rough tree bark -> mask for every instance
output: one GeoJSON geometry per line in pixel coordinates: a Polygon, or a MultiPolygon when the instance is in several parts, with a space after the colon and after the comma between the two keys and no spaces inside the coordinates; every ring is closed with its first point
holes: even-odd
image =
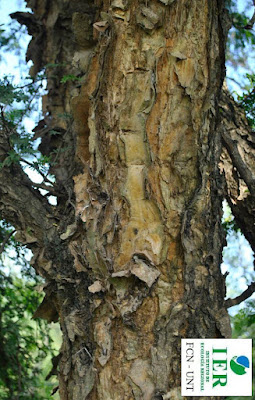
{"type": "MultiPolygon", "coordinates": [[[[32,76],[46,66],[48,93],[43,99],[44,118],[35,130],[35,137],[41,137],[40,151],[45,155],[56,154],[50,169],[56,178],[57,206],[50,205],[32,184],[18,165],[0,170],[1,214],[19,230],[18,237],[33,250],[33,266],[46,280],[46,296],[36,315],[51,321],[59,319],[63,335],[60,361],[59,388],[61,399],[119,400],[130,399],[180,399],[180,349],[182,337],[231,337],[231,331],[225,298],[225,279],[219,271],[225,239],[221,226],[222,200],[225,193],[248,239],[254,244],[253,235],[243,218],[244,213],[250,219],[254,198],[253,155],[254,143],[241,113],[235,120],[235,104],[220,93],[224,77],[224,51],[228,19],[223,0],[106,0],[57,0],[26,0],[33,14],[15,13],[14,18],[26,25],[33,36],[26,57],[33,60],[32,76]],[[235,150],[240,140],[246,140],[245,155],[235,150]],[[249,188],[244,197],[239,189],[245,185],[249,188]],[[61,78],[68,75],[73,76],[61,84],[61,78]]],[[[2,132],[0,157],[4,159],[8,150],[8,138],[2,132]]]]}

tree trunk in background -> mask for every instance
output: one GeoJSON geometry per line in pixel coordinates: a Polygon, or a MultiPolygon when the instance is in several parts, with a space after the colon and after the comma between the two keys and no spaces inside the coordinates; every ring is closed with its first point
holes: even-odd
{"type": "Polygon", "coordinates": [[[181,338],[210,338],[231,337],[228,313],[224,306],[225,280],[220,271],[224,235],[221,228],[223,183],[218,167],[221,151],[221,141],[216,129],[219,97],[224,76],[224,51],[225,41],[223,0],[154,0],[150,1],[128,0],[96,1],[68,0],[28,0],[35,16],[25,22],[33,39],[28,48],[28,59],[33,59],[32,76],[46,65],[48,95],[43,98],[44,119],[36,129],[36,136],[43,138],[39,149],[47,156],[55,149],[51,171],[56,177],[56,187],[60,192],[57,205],[46,218],[51,234],[29,245],[34,251],[34,266],[47,279],[46,297],[37,314],[54,321],[58,312],[63,335],[59,379],[61,400],[125,400],[180,399],[180,358],[181,338]]]}

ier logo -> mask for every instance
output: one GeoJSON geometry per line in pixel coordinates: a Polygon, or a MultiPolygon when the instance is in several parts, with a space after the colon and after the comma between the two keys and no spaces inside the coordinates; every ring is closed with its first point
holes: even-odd
{"type": "Polygon", "coordinates": [[[181,390],[182,396],[252,396],[252,339],[182,339],[181,360],[181,390]]]}

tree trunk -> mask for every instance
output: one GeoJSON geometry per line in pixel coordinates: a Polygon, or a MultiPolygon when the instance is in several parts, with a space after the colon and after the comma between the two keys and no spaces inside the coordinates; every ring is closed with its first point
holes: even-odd
{"type": "MultiPolygon", "coordinates": [[[[218,338],[231,336],[229,318],[224,304],[225,280],[220,271],[224,238],[221,223],[224,182],[218,167],[222,150],[220,131],[216,129],[219,118],[218,105],[224,74],[225,19],[224,0],[156,0],[68,1],[28,0],[34,16],[15,15],[16,19],[26,24],[33,35],[27,55],[34,63],[30,73],[34,75],[46,65],[48,93],[43,99],[44,119],[36,129],[36,137],[43,138],[39,149],[48,156],[55,149],[51,172],[56,176],[57,206],[47,205],[42,213],[36,209],[19,225],[20,237],[34,252],[33,265],[47,280],[46,297],[37,314],[51,321],[59,315],[63,338],[59,375],[61,400],[125,400],[180,399],[180,356],[181,338],[218,338]],[[31,224],[34,241],[24,233],[31,224]],[[40,212],[42,221],[37,221],[36,215],[40,212]]],[[[2,214],[7,217],[10,213],[20,221],[18,209],[7,196],[1,203],[2,214]]],[[[30,190],[30,196],[41,204],[46,201],[36,190],[30,190]]]]}

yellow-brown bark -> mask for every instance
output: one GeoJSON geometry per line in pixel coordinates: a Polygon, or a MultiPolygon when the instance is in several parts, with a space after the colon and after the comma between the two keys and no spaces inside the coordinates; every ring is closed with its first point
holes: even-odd
{"type": "MultiPolygon", "coordinates": [[[[60,399],[129,400],[180,399],[180,341],[182,337],[228,337],[230,333],[229,319],[224,306],[225,283],[220,271],[223,236],[221,229],[221,196],[217,192],[221,182],[218,165],[221,150],[216,130],[217,106],[224,70],[224,36],[220,18],[224,13],[222,1],[211,0],[145,1],[134,0],[92,1],[87,3],[70,1],[50,2],[46,11],[41,0],[29,2],[46,32],[42,59],[44,63],[67,63],[61,69],[63,75],[72,73],[81,79],[77,82],[68,82],[64,85],[53,79],[48,70],[49,90],[44,107],[51,116],[53,123],[67,132],[57,140],[75,144],[73,152],[63,155],[53,169],[58,182],[63,184],[75,209],[75,219],[72,213],[59,228],[60,238],[73,257],[73,264],[64,268],[64,279],[61,270],[57,265],[58,276],[52,275],[57,284],[58,308],[63,335],[62,356],[60,367],[60,399]],[[60,117],[65,113],[71,113],[73,122],[68,124],[60,117]],[[60,181],[66,166],[68,172],[66,181],[60,181]]],[[[40,64],[32,57],[35,67],[40,64]]]]}

